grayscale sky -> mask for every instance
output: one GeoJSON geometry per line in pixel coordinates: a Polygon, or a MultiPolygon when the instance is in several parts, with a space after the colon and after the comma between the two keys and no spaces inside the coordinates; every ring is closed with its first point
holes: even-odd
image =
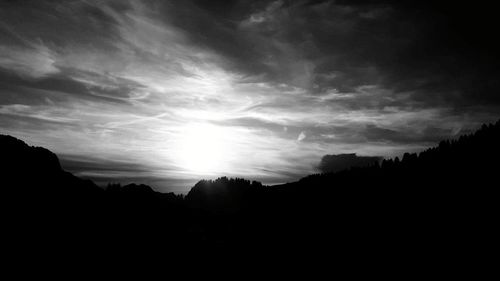
{"type": "Polygon", "coordinates": [[[161,191],[186,192],[197,180],[225,175],[243,177],[271,184],[294,180],[317,171],[322,157],[328,154],[356,153],[361,156],[394,157],[406,151],[418,151],[443,139],[470,132],[484,122],[491,122],[500,117],[498,45],[490,39],[497,33],[494,12],[478,2],[467,6],[438,4],[442,1],[414,1],[331,1],[125,1],[5,1],[0,1],[0,133],[13,135],[33,145],[46,147],[58,154],[65,168],[80,176],[90,178],[101,184],[109,182],[144,182],[161,191]]]}

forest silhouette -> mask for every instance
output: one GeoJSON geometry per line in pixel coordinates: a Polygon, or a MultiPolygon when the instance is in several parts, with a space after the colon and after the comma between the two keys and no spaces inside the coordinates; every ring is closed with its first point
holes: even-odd
{"type": "Polygon", "coordinates": [[[5,233],[16,247],[71,251],[86,250],[104,247],[123,251],[144,250],[160,252],[181,248],[186,251],[205,249],[238,251],[262,249],[301,250],[330,249],[335,253],[343,253],[345,259],[359,255],[376,260],[384,256],[422,258],[439,261],[446,255],[447,259],[459,260],[472,255],[480,258],[479,251],[487,250],[497,238],[498,180],[500,152],[500,120],[494,124],[484,125],[474,133],[451,140],[442,141],[437,146],[418,153],[405,153],[402,158],[389,159],[366,166],[336,172],[310,175],[295,182],[267,187],[259,182],[224,177],[213,180],[202,180],[192,187],[187,196],[156,192],[150,186],[133,184],[128,185],[110,184],[105,190],[89,180],[81,179],[62,169],[55,154],[44,148],[29,146],[22,141],[10,136],[0,135],[2,183],[5,233]]]}

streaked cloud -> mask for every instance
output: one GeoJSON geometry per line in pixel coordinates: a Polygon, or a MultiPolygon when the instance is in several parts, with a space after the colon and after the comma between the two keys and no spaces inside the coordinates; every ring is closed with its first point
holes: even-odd
{"type": "Polygon", "coordinates": [[[423,18],[404,5],[384,1],[368,4],[339,1],[227,1],[208,4],[213,1],[50,1],[4,2],[0,14],[0,130],[33,144],[47,147],[60,155],[65,166],[79,175],[92,178],[101,183],[122,179],[149,183],[161,190],[187,191],[198,179],[225,175],[245,177],[272,183],[294,180],[316,171],[318,162],[327,154],[357,153],[363,156],[394,156],[405,151],[417,151],[443,138],[453,137],[499,116],[497,96],[490,91],[497,85],[495,71],[478,63],[470,63],[453,49],[444,57],[438,50],[449,47],[449,42],[433,41],[428,29],[441,22],[427,15],[434,15],[432,8],[423,18]],[[427,53],[414,50],[415,42],[421,42],[427,53]]]}
{"type": "Polygon", "coordinates": [[[55,61],[51,52],[46,46],[40,44],[32,49],[17,47],[0,46],[0,68],[13,71],[22,76],[28,78],[41,78],[53,74],[58,73],[59,69],[54,65],[55,61]]]}

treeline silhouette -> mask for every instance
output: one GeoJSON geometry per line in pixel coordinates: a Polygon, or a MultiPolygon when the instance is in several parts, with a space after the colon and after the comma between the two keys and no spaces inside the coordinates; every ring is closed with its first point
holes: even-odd
{"type": "Polygon", "coordinates": [[[336,172],[311,175],[296,182],[273,186],[267,186],[255,181],[222,177],[215,180],[202,180],[193,187],[186,196],[157,192],[147,185],[127,185],[111,184],[103,190],[92,182],[76,177],[62,169],[56,155],[43,148],[29,146],[22,141],[10,136],[0,136],[2,196],[5,218],[5,233],[17,248],[47,247],[71,252],[99,248],[113,249],[117,251],[155,251],[159,253],[180,249],[187,251],[210,250],[218,251],[222,249],[236,251],[263,249],[278,249],[282,251],[319,251],[341,256],[345,261],[360,256],[376,261],[388,256],[433,261],[437,263],[440,259],[468,261],[471,256],[482,262],[480,251],[491,249],[497,237],[498,181],[500,154],[500,120],[496,124],[484,125],[476,132],[456,139],[443,141],[437,146],[418,153],[405,153],[402,158],[389,159],[373,165],[336,172]]]}

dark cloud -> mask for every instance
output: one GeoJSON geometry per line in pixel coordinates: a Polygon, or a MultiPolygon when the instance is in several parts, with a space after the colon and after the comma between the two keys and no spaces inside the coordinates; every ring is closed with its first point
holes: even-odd
{"type": "Polygon", "coordinates": [[[64,70],[64,72],[36,79],[28,78],[0,70],[0,84],[6,94],[0,97],[0,104],[7,104],[22,98],[24,102],[31,101],[29,104],[40,102],[46,102],[46,98],[53,98],[53,101],[64,99],[64,95],[73,95],[81,99],[84,99],[103,102],[119,103],[125,103],[137,93],[144,89],[144,86],[136,82],[121,78],[119,78],[87,72],[71,70],[64,70]],[[32,90],[46,91],[44,95],[39,95],[32,90]],[[25,92],[24,95],[19,93],[25,92]],[[33,89],[30,91],[25,89],[33,89]]]}
{"type": "MultiPolygon", "coordinates": [[[[164,165],[179,167],[173,177],[181,177],[187,164],[174,161],[175,146],[186,142],[184,134],[198,122],[209,123],[233,142],[270,162],[263,166],[257,165],[247,151],[234,151],[236,167],[272,181],[291,178],[310,168],[319,155],[356,151],[368,155],[384,155],[421,147],[468,131],[483,122],[489,122],[500,117],[500,97],[497,90],[500,86],[500,45],[495,41],[497,10],[489,3],[480,1],[465,4],[444,1],[368,0],[309,0],[208,1],[196,0],[174,1],[137,1],[115,0],[91,1],[26,1],[0,1],[0,129],[48,144],[58,141],[54,146],[66,153],[92,145],[99,150],[95,154],[125,151],[138,158],[155,158],[154,167],[161,175],[164,165]]],[[[135,179],[161,179],[129,163],[98,163],[93,159],[82,162],[66,162],[72,169],[106,180],[131,173],[135,179]]],[[[355,159],[364,158],[350,155],[338,158],[355,159]]]]}
{"type": "MultiPolygon", "coordinates": [[[[99,47],[105,47],[111,50],[116,50],[113,46],[112,42],[118,40],[116,29],[117,22],[113,17],[105,13],[97,6],[85,1],[44,1],[28,0],[26,1],[1,1],[0,6],[0,38],[11,39],[1,42],[18,45],[31,45],[32,41],[40,40],[58,45],[78,44],[83,47],[92,47],[99,43],[99,47]]],[[[126,1],[111,1],[109,7],[115,11],[121,13],[125,13],[130,8],[126,1]]]]}
{"type": "Polygon", "coordinates": [[[72,128],[78,129],[79,126],[71,123],[58,120],[43,119],[39,117],[35,116],[31,116],[19,114],[11,113],[6,113],[0,112],[0,126],[3,131],[16,132],[20,130],[17,128],[22,128],[25,130],[41,130],[39,129],[48,130],[59,130],[63,129],[72,128]]]}
{"type": "MultiPolygon", "coordinates": [[[[500,85],[498,65],[500,60],[497,50],[500,46],[494,40],[496,11],[487,1],[468,5],[443,1],[391,1],[387,0],[357,1],[205,1],[191,0],[179,2],[150,2],[161,13],[164,21],[179,28],[195,46],[212,50],[224,57],[225,67],[244,75],[257,76],[269,82],[284,83],[303,87],[314,93],[321,94],[333,89],[342,93],[355,93],[358,87],[364,85],[376,85],[405,95],[395,104],[367,101],[362,97],[351,100],[352,108],[382,108],[386,106],[434,106],[441,105],[460,106],[474,104],[500,104],[500,98],[496,91],[500,85]]],[[[117,30],[118,23],[115,18],[96,6],[77,1],[67,6],[58,1],[8,1],[3,4],[7,12],[3,17],[5,22],[16,23],[16,31],[29,38],[38,38],[55,44],[77,40],[80,45],[99,43],[99,47],[113,49],[114,45],[109,43],[120,39],[117,30]],[[22,16],[30,16],[30,21],[16,22],[22,16]]],[[[132,8],[126,1],[109,1],[108,8],[116,13],[125,13],[132,8]]],[[[1,34],[19,41],[9,28],[1,34]]]]}
{"type": "MultiPolygon", "coordinates": [[[[466,134],[482,123],[492,119],[491,117],[492,113],[485,113],[482,117],[478,116],[478,121],[471,124],[459,124],[454,127],[444,126],[439,128],[439,124],[432,125],[428,124],[424,121],[408,121],[404,126],[396,127],[385,127],[374,124],[369,124],[359,123],[351,121],[344,124],[334,125],[314,125],[305,123],[285,124],[249,117],[229,119],[212,123],[224,126],[240,126],[253,129],[269,131],[276,135],[290,139],[296,139],[303,132],[308,135],[303,141],[311,143],[338,144],[352,144],[361,145],[369,143],[390,144],[401,146],[416,144],[423,146],[433,144],[437,144],[440,140],[454,138],[462,134],[466,134]]],[[[453,120],[448,120],[446,124],[451,123],[458,122],[460,115],[456,115],[453,120]]],[[[454,113],[444,112],[443,118],[448,117],[454,113]]]]}
{"type": "Polygon", "coordinates": [[[256,42],[249,35],[239,30],[239,22],[251,13],[253,5],[249,2],[233,1],[218,1],[214,4],[203,1],[182,1],[182,3],[175,2],[169,3],[163,6],[165,16],[163,17],[165,21],[185,31],[191,41],[198,46],[212,49],[227,58],[227,66],[249,74],[256,75],[268,72],[268,67],[260,62],[265,55],[258,42],[256,42]]]}
{"type": "MultiPolygon", "coordinates": [[[[256,1],[219,1],[209,4],[205,1],[193,1],[178,5],[169,5],[166,9],[170,21],[187,32],[193,42],[214,50],[229,58],[233,69],[251,75],[260,75],[270,81],[286,82],[307,88],[320,94],[333,88],[340,92],[354,92],[360,85],[377,85],[412,97],[407,102],[415,106],[426,106],[500,103],[500,99],[495,90],[500,86],[498,66],[499,61],[498,46],[493,37],[495,33],[495,9],[488,3],[469,5],[439,1],[381,1],[256,1]],[[309,72],[312,80],[310,84],[297,82],[297,75],[304,75],[309,72]],[[310,61],[313,66],[310,70],[301,68],[297,60],[310,61]]],[[[373,103],[366,106],[378,107],[384,104],[373,103]]]]}
{"type": "Polygon", "coordinates": [[[134,172],[145,172],[149,171],[149,169],[138,164],[129,162],[109,160],[78,155],[60,155],[60,159],[62,167],[67,170],[79,174],[89,172],[129,173],[134,172]]]}
{"type": "MultiPolygon", "coordinates": [[[[424,101],[430,106],[444,103],[449,105],[476,102],[497,101],[497,95],[491,93],[496,86],[498,71],[490,66],[498,64],[498,56],[490,33],[484,30],[491,30],[492,26],[485,23],[478,24],[475,18],[490,17],[486,7],[474,8],[470,11],[459,5],[451,5],[445,9],[442,5],[424,5],[398,4],[388,1],[361,1],[364,3],[339,2],[335,5],[325,5],[326,9],[334,10],[345,8],[345,13],[339,15],[346,27],[338,31],[331,28],[319,29],[313,33],[319,49],[332,56],[331,61],[325,61],[324,65],[317,69],[320,73],[340,73],[328,82],[317,81],[321,86],[334,87],[342,91],[351,91],[356,85],[376,83],[398,92],[410,92],[415,100],[424,101]],[[384,17],[362,18],[362,14],[379,9],[385,6],[388,12],[384,17]]],[[[326,24],[339,25],[335,22],[326,21],[326,24]]],[[[309,23],[316,26],[320,23],[309,23]]],[[[324,13],[331,14],[331,10],[324,13]]]]}
{"type": "Polygon", "coordinates": [[[258,128],[273,131],[283,130],[283,128],[287,126],[285,126],[277,123],[259,119],[257,118],[245,117],[241,117],[243,118],[237,118],[225,120],[222,122],[214,122],[214,123],[227,126],[243,126],[249,128],[258,128]]]}
{"type": "Polygon", "coordinates": [[[123,184],[138,183],[144,183],[162,191],[161,188],[165,186],[175,186],[179,188],[176,192],[187,192],[189,187],[194,184],[194,180],[178,179],[168,179],[156,176],[151,172],[151,168],[134,162],[111,160],[87,156],[63,154],[59,156],[61,165],[64,169],[84,178],[91,179],[100,185],[105,186],[109,183],[119,183],[123,184]]]}
{"type": "Polygon", "coordinates": [[[383,128],[373,125],[369,125],[360,133],[367,141],[380,142],[389,142],[401,144],[422,143],[428,143],[437,142],[440,140],[454,137],[459,132],[453,132],[453,129],[447,128],[438,128],[430,126],[427,126],[422,129],[417,130],[413,129],[398,130],[383,128]]]}
{"type": "Polygon", "coordinates": [[[382,160],[382,157],[372,156],[358,156],[354,153],[350,154],[327,155],[323,156],[318,166],[319,170],[324,173],[331,172],[336,172],[348,169],[354,167],[362,167],[371,165],[378,162],[382,160]]]}

